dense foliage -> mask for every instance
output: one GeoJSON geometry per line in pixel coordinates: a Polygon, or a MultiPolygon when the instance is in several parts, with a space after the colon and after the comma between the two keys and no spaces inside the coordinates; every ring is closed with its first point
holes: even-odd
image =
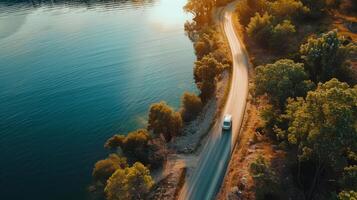
{"type": "Polygon", "coordinates": [[[192,93],[185,92],[182,97],[181,101],[182,106],[181,111],[182,119],[187,122],[194,119],[201,111],[203,106],[201,99],[196,95],[192,93]]]}
{"type": "Polygon", "coordinates": [[[201,99],[205,102],[210,97],[214,94],[216,82],[216,78],[218,74],[220,74],[221,70],[223,70],[223,65],[216,60],[211,53],[207,55],[202,58],[202,59],[195,62],[194,73],[194,78],[197,85],[197,86],[201,92],[200,95],[201,99]]]}
{"type": "Polygon", "coordinates": [[[155,168],[159,167],[163,163],[166,158],[166,154],[167,154],[165,145],[163,141],[159,138],[152,138],[146,129],[140,129],[125,135],[115,135],[106,141],[105,147],[109,149],[116,150],[119,146],[122,151],[126,157],[128,157],[130,161],[134,162],[139,161],[145,164],[150,165],[151,168],[155,168]]]}
{"type": "Polygon", "coordinates": [[[92,175],[95,181],[99,181],[102,183],[106,183],[107,179],[118,169],[123,169],[127,167],[128,166],[127,161],[125,157],[121,157],[116,154],[110,154],[106,159],[98,161],[95,165],[95,166],[93,170],[92,175]]]}
{"type": "Polygon", "coordinates": [[[258,95],[268,94],[271,101],[277,108],[281,108],[285,104],[287,97],[304,97],[309,90],[313,88],[313,84],[308,79],[308,77],[303,68],[303,64],[299,63],[295,63],[294,61],[287,59],[282,59],[272,64],[268,64],[265,66],[259,66],[256,68],[255,93],[258,95]]]}
{"type": "Polygon", "coordinates": [[[142,163],[136,162],[132,167],[128,167],[121,169],[116,170],[114,174],[108,179],[107,184],[104,190],[106,194],[108,200],[136,200],[145,199],[145,195],[149,192],[154,183],[149,171],[142,163]]]}
{"type": "Polygon", "coordinates": [[[287,112],[286,116],[289,121],[289,128],[287,134],[287,138],[290,143],[296,145],[299,150],[299,158],[302,160],[313,159],[320,164],[329,164],[338,166],[338,162],[344,159],[343,155],[347,148],[356,146],[357,136],[356,122],[357,120],[357,87],[351,88],[345,83],[340,83],[337,79],[333,79],[323,84],[319,84],[318,88],[314,91],[310,91],[305,99],[300,98],[289,101],[287,108],[287,112]]]}
{"type": "Polygon", "coordinates": [[[181,116],[179,112],[176,112],[164,102],[160,102],[151,105],[149,112],[148,126],[148,130],[153,131],[153,133],[157,135],[161,135],[162,134],[166,140],[166,141],[170,141],[173,137],[180,135],[181,131],[183,125],[181,116]]]}
{"type": "Polygon", "coordinates": [[[341,79],[339,80],[347,81],[352,78],[348,76],[352,73],[350,67],[346,61],[356,50],[357,46],[352,43],[346,44],[344,39],[341,37],[339,37],[336,31],[332,31],[323,34],[317,38],[310,38],[306,44],[301,45],[300,50],[301,58],[304,60],[306,69],[309,73],[312,80],[316,82],[322,81],[326,81],[334,77],[341,79]]]}

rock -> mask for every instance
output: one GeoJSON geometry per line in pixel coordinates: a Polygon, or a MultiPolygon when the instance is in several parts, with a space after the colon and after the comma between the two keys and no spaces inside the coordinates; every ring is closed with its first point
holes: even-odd
{"type": "Polygon", "coordinates": [[[241,199],[242,197],[242,193],[237,186],[233,187],[232,187],[230,192],[228,193],[227,198],[229,200],[234,200],[241,199]]]}

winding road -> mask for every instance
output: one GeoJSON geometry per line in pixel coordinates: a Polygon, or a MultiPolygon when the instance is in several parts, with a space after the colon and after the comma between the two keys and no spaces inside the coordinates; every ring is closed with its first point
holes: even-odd
{"type": "Polygon", "coordinates": [[[233,59],[233,67],[232,80],[229,93],[226,104],[220,117],[210,131],[208,140],[202,151],[196,168],[186,182],[179,196],[179,199],[184,200],[207,200],[214,199],[221,186],[231,155],[237,140],[239,132],[244,116],[248,91],[248,69],[249,65],[248,61],[248,57],[243,49],[243,45],[237,36],[235,32],[232,18],[232,14],[235,8],[235,3],[232,3],[221,10],[219,17],[219,23],[221,23],[229,43],[233,59]],[[232,130],[227,132],[221,130],[221,124],[224,114],[231,114],[233,118],[232,130]]]}

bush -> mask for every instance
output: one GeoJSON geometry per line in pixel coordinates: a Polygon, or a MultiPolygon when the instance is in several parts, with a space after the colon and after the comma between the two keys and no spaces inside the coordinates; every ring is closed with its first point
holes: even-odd
{"type": "Polygon", "coordinates": [[[149,112],[148,126],[148,130],[152,130],[154,134],[158,135],[162,134],[166,140],[166,141],[170,141],[172,138],[177,136],[181,133],[182,125],[182,119],[180,113],[176,112],[164,102],[162,101],[163,102],[156,103],[151,105],[149,112]]]}
{"type": "Polygon", "coordinates": [[[104,190],[106,194],[108,200],[130,200],[128,199],[136,200],[145,199],[146,195],[150,190],[153,186],[154,182],[150,174],[150,171],[141,163],[137,162],[131,167],[127,167],[124,169],[120,169],[116,170],[114,174],[108,179],[107,184],[104,190]]]}
{"type": "Polygon", "coordinates": [[[201,99],[196,95],[192,93],[185,92],[182,97],[181,101],[182,106],[181,113],[182,119],[187,122],[192,120],[201,112],[203,105],[201,99]]]}
{"type": "Polygon", "coordinates": [[[92,175],[95,181],[99,181],[104,184],[105,184],[108,178],[118,169],[123,169],[127,167],[127,161],[125,157],[121,157],[115,154],[110,154],[106,159],[98,161],[95,165],[93,170],[92,175]]]}

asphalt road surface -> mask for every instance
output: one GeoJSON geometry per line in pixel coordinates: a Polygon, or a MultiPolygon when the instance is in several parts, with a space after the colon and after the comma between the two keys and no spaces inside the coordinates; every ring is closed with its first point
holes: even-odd
{"type": "Polygon", "coordinates": [[[248,92],[248,58],[242,46],[243,46],[240,40],[235,33],[232,18],[232,13],[235,8],[235,2],[222,9],[219,16],[219,20],[223,28],[232,52],[233,62],[233,67],[232,80],[229,93],[225,107],[222,114],[210,131],[208,140],[203,149],[200,156],[197,167],[193,172],[186,182],[178,199],[187,200],[207,200],[214,199],[220,188],[235,144],[236,144],[240,128],[243,120],[248,92]],[[231,114],[232,116],[233,122],[231,131],[222,131],[222,121],[225,114],[231,114]]]}

